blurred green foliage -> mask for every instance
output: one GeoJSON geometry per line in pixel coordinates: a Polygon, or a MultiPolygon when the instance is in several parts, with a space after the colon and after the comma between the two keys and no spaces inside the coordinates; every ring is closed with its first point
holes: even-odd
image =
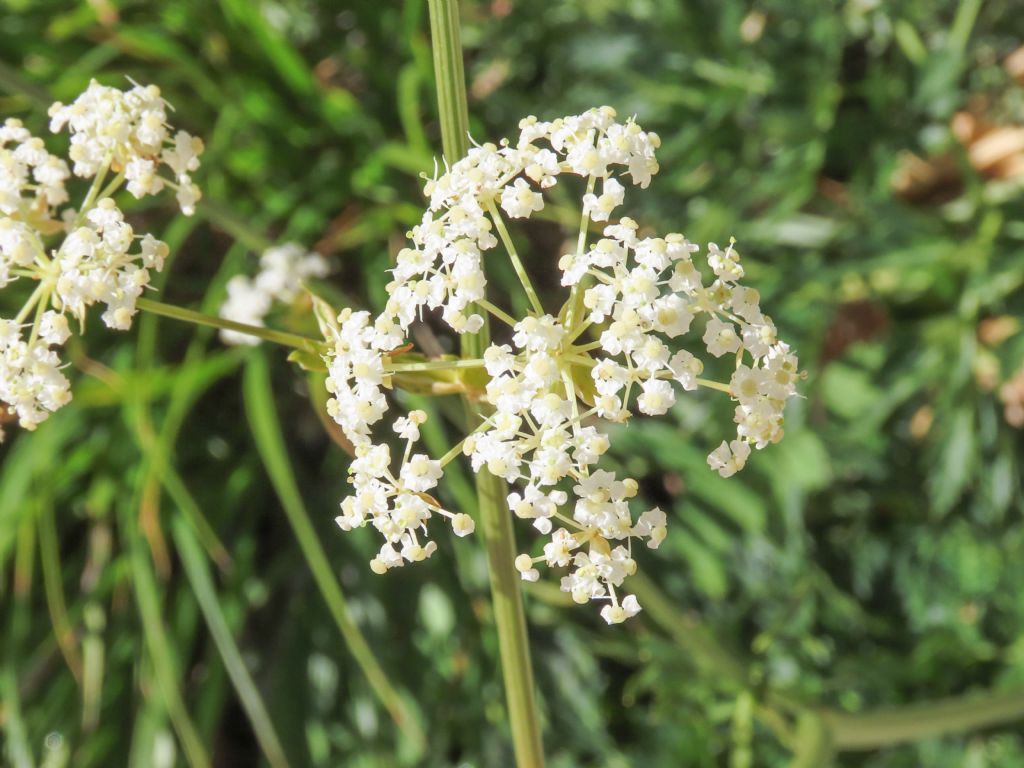
{"type": "MultiPolygon", "coordinates": [[[[1024,203],[1020,182],[979,172],[949,127],[955,112],[979,103],[991,123],[1024,126],[1024,93],[1001,64],[1024,41],[1024,15],[1014,0],[792,2],[780,0],[496,0],[463,3],[472,131],[480,141],[510,135],[526,113],[548,118],[607,103],[662,135],[661,172],[647,193],[630,197],[636,219],[701,241],[738,238],[752,282],[806,368],[805,397],[787,412],[787,439],[755,456],[743,474],[726,482],[709,472],[703,458],[732,424],[725,399],[684,397],[668,419],[639,420],[614,435],[611,461],[644,480],[642,496],[670,511],[670,535],[660,551],[642,556],[644,614],[617,630],[541,588],[527,596],[539,690],[552,766],[729,766],[999,767],[1024,765],[1024,741],[1013,727],[944,736],[1024,687],[1024,517],[1021,431],[1007,423],[998,389],[1024,366],[1024,203]],[[880,745],[901,717],[845,722],[840,715],[1001,689],[957,710],[913,743],[850,751],[864,731],[880,745]],[[943,186],[915,196],[893,191],[910,152],[952,168],[943,186]]],[[[12,436],[0,457],[0,610],[4,631],[0,694],[3,763],[16,766],[331,765],[510,765],[482,548],[478,541],[443,541],[431,562],[376,578],[368,571],[372,534],[339,535],[331,519],[345,488],[346,456],[320,428],[304,379],[277,350],[225,350],[211,333],[146,316],[129,336],[94,330],[73,351],[75,401],[33,434],[12,436]]],[[[167,300],[216,312],[227,277],[248,270],[265,244],[295,238],[333,257],[337,303],[371,307],[381,300],[389,259],[421,212],[420,179],[439,153],[425,2],[173,0],[167,2],[0,0],[0,115],[20,117],[41,136],[51,99],[71,100],[90,80],[156,82],[176,109],[175,124],[206,138],[201,216],[177,220],[162,202],[133,207],[133,218],[170,243],[175,259],[163,276],[167,300]]],[[[560,233],[555,220],[530,227],[528,262],[548,291],[560,233]]],[[[471,484],[455,475],[446,488],[451,503],[472,510],[471,484]]],[[[427,444],[443,451],[451,443],[436,419],[427,444]]],[[[309,316],[279,318],[280,323],[309,332],[309,316]]],[[[457,402],[424,405],[457,415],[457,402]]]]}

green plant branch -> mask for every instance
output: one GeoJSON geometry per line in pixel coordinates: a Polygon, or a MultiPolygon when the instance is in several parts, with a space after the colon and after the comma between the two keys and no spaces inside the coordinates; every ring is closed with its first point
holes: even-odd
{"type": "Polygon", "coordinates": [[[293,348],[318,354],[324,346],[323,342],[313,338],[267,328],[240,323],[223,318],[145,298],[139,298],[135,304],[141,310],[165,317],[195,324],[234,331],[293,348]]]}
{"type": "Polygon", "coordinates": [[[140,399],[132,404],[133,415],[132,422],[139,447],[144,455],[145,467],[144,477],[148,477],[152,472],[178,507],[179,511],[190,524],[210,556],[223,571],[230,567],[232,560],[229,552],[206,517],[195,503],[177,471],[169,460],[164,446],[154,431],[147,403],[140,399]]]}
{"type": "Polygon", "coordinates": [[[452,360],[430,360],[422,362],[408,363],[386,363],[386,373],[402,373],[438,371],[461,369],[473,369],[482,368],[486,365],[483,360],[475,359],[456,359],[452,360]]]}
{"type": "Polygon", "coordinates": [[[467,154],[469,143],[469,121],[458,5],[458,0],[428,0],[434,69],[444,158],[451,165],[467,154]]]}
{"type": "Polygon", "coordinates": [[[68,615],[63,589],[59,547],[52,504],[49,499],[41,499],[38,520],[38,535],[40,550],[40,560],[47,606],[50,614],[55,639],[68,667],[77,683],[81,686],[83,671],[83,661],[76,643],[76,633],[68,615]]]}
{"type": "Polygon", "coordinates": [[[544,315],[545,311],[536,291],[520,258],[502,217],[492,200],[488,200],[486,204],[487,210],[493,221],[519,280],[534,310],[538,316],[544,315]]]}
{"type": "Polygon", "coordinates": [[[926,738],[965,733],[1024,720],[1024,687],[1003,691],[989,691],[916,704],[880,709],[859,714],[846,714],[830,710],[822,710],[821,715],[831,732],[835,749],[845,751],[872,750],[926,738]]]}
{"type": "Polygon", "coordinates": [[[12,761],[12,768],[34,768],[35,764],[26,726],[22,714],[21,695],[18,684],[18,658],[28,632],[30,619],[31,577],[34,542],[32,534],[33,522],[31,518],[24,518],[18,527],[14,562],[15,580],[10,623],[6,627],[5,652],[0,673],[0,727],[3,731],[6,757],[12,761]]]}

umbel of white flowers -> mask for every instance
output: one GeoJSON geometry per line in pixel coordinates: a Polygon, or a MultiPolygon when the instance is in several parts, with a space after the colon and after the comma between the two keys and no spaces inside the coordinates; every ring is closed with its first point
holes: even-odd
{"type": "Polygon", "coordinates": [[[99,303],[107,307],[100,317],[109,328],[128,329],[136,312],[136,301],[150,281],[150,271],[162,269],[168,246],[148,234],[138,235],[111,198],[123,184],[135,198],[160,192],[165,186],[175,190],[182,212],[190,216],[201,194],[189,175],[197,169],[204,144],[184,131],[173,133],[167,122],[167,105],[156,86],[137,86],[125,91],[92,83],[70,106],[56,103],[50,108],[51,131],[69,130],[71,170],[63,159],[50,155],[41,139],[32,136],[19,120],[9,119],[0,127],[0,289],[6,294],[28,283],[33,286],[19,312],[12,318],[0,318],[0,400],[25,429],[32,429],[72,398],[58,350],[72,334],[69,316],[84,330],[88,307],[99,303]],[[65,184],[73,174],[93,181],[78,209],[67,206],[69,199],[65,184]]]}
{"type": "Polygon", "coordinates": [[[635,412],[656,416],[666,413],[681,391],[706,387],[727,393],[735,403],[736,435],[709,454],[708,464],[726,478],[744,467],[751,451],[782,439],[784,403],[797,392],[798,360],[759,307],[758,291],[738,284],[745,274],[736,249],[709,244],[703,267],[693,260],[700,249],[680,234],[641,238],[637,223],[626,217],[606,226],[601,239],[588,243],[589,222],[609,222],[626,194],[621,178],[645,189],[658,169],[655,154],[661,140],[632,121],[616,122],[614,109],[605,107],[548,122],[525,118],[517,141],[478,146],[424,187],[431,203],[394,266],[387,305],[379,315],[344,310],[334,323],[326,323],[329,409],[357,450],[349,475],[355,491],[343,500],[337,522],[345,530],[371,524],[385,539],[371,566],[375,573],[429,557],[437,546],[427,538],[427,522],[436,515],[448,520],[457,536],[471,532],[473,520],[446,510],[428,492],[438,484],[445,466],[461,449],[477,471],[487,471],[517,486],[507,497],[510,510],[548,538],[537,555],[522,553],[515,562],[524,580],[538,580],[537,564],[569,569],[560,584],[578,602],[603,601],[602,617],[618,624],[641,609],[635,597],[624,592],[624,580],[635,571],[634,538],[655,549],[666,536],[666,516],[658,507],[634,515],[629,506],[639,487],[635,481],[595,467],[610,445],[598,419],[624,423],[635,412]],[[392,424],[407,446],[396,470],[387,443],[374,441],[372,430],[390,408],[384,392],[403,371],[442,368],[444,363],[404,364],[409,325],[435,309],[457,334],[481,329],[484,311],[512,328],[512,344],[492,344],[478,361],[459,361],[458,367],[483,367],[488,377],[483,397],[493,410],[449,455],[437,460],[413,451],[425,414],[416,410],[392,424]],[[568,173],[586,179],[576,248],[560,258],[561,282],[569,294],[558,312],[545,311],[516,250],[502,217],[527,218],[545,206],[544,193],[568,173]],[[483,255],[502,243],[533,309],[525,318],[514,318],[487,300],[483,255]],[[704,379],[702,357],[672,341],[697,337],[711,357],[734,356],[736,369],[727,383],[704,379]]]}
{"type": "MultiPolygon", "coordinates": [[[[261,255],[259,273],[253,278],[243,275],[236,275],[229,280],[226,286],[226,298],[220,309],[220,316],[226,319],[254,326],[263,326],[266,317],[275,303],[290,304],[301,295],[303,282],[312,278],[324,278],[329,272],[329,262],[319,253],[306,251],[299,243],[286,243],[268,249],[261,255]]],[[[260,339],[256,336],[222,328],[220,335],[222,342],[231,345],[259,345],[260,339]]]]}

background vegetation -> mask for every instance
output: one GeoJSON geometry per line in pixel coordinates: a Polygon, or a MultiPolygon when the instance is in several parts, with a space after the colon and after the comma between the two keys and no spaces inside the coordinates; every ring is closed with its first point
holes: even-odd
{"type": "MultiPolygon", "coordinates": [[[[727,482],[709,472],[703,458],[731,427],[727,403],[707,396],[686,398],[663,420],[639,420],[615,436],[613,461],[643,480],[644,496],[671,512],[669,540],[641,559],[643,615],[613,630],[548,587],[527,593],[533,652],[552,766],[617,766],[1017,766],[1024,764],[1024,505],[1021,493],[1024,310],[1024,63],[1024,15],[1012,0],[818,2],[814,0],[466,0],[463,9],[473,132],[480,141],[510,135],[526,113],[549,118],[608,103],[662,135],[661,176],[628,203],[638,219],[699,241],[738,238],[752,281],[808,372],[803,399],[787,412],[787,437],[727,482]],[[879,708],[975,695],[923,712],[879,708]]],[[[1,763],[17,766],[291,765],[295,766],[510,765],[481,542],[444,540],[431,562],[376,578],[367,568],[374,537],[339,533],[333,523],[349,460],[322,426],[302,375],[276,349],[227,350],[212,333],[146,316],[128,336],[93,328],[74,352],[74,402],[32,435],[14,434],[0,450],[1,763]]],[[[381,300],[389,259],[422,209],[419,177],[440,153],[425,2],[278,0],[61,1],[0,0],[0,116],[19,116],[42,136],[50,100],[71,100],[90,80],[156,82],[176,109],[175,124],[206,138],[200,215],[186,220],[161,201],[131,214],[172,245],[167,300],[216,312],[229,275],[250,271],[267,243],[296,239],[333,257],[338,303],[370,308],[381,300]]],[[[532,226],[530,263],[542,272],[558,252],[558,223],[532,226]]],[[[449,503],[472,511],[469,481],[448,484],[449,503]]],[[[308,331],[309,315],[298,310],[277,323],[308,331]]]]}

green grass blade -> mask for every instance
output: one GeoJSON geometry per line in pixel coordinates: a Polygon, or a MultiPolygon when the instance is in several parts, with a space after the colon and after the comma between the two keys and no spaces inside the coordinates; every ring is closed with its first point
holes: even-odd
{"type": "Polygon", "coordinates": [[[208,768],[210,761],[193,722],[189,716],[178,686],[178,677],[170,645],[160,612],[160,596],[152,566],[147,556],[147,544],[134,527],[134,512],[130,505],[123,505],[122,520],[129,544],[134,591],[140,614],[147,648],[152,661],[158,688],[169,716],[190,764],[195,768],[208,768]]]}
{"type": "Polygon", "coordinates": [[[34,545],[33,522],[27,518],[19,526],[16,536],[14,593],[11,624],[7,631],[7,648],[0,678],[0,702],[3,706],[3,716],[0,720],[5,737],[5,748],[0,755],[9,759],[13,768],[33,768],[35,764],[26,727],[22,715],[17,673],[19,652],[28,630],[29,616],[29,600],[33,567],[32,554],[34,545]]]}
{"type": "Polygon", "coordinates": [[[418,751],[425,747],[425,738],[417,722],[388,678],[352,616],[345,597],[316,534],[298,488],[293,469],[288,458],[274,402],[267,362],[262,353],[255,351],[246,366],[244,376],[244,399],[249,425],[269,476],[317,585],[347,646],[368,680],[374,692],[399,727],[418,751]]]}
{"type": "Polygon", "coordinates": [[[185,573],[191,585],[212,636],[243,707],[250,720],[255,736],[269,763],[276,768],[286,768],[289,763],[260,693],[247,668],[221,609],[212,579],[204,561],[203,552],[190,525],[178,516],[172,522],[172,535],[177,547],[185,573]]]}
{"type": "Polygon", "coordinates": [[[6,745],[5,756],[11,760],[12,768],[33,768],[34,763],[28,741],[25,726],[21,715],[20,700],[17,688],[17,679],[13,664],[10,660],[6,665],[0,678],[0,700],[3,704],[3,721],[6,745]]]}
{"type": "Polygon", "coordinates": [[[53,509],[51,501],[47,499],[40,502],[40,509],[38,523],[38,534],[40,550],[40,562],[47,605],[50,615],[55,638],[63,656],[76,681],[81,683],[83,662],[75,641],[75,633],[68,616],[61,575],[62,571],[53,509]]]}

